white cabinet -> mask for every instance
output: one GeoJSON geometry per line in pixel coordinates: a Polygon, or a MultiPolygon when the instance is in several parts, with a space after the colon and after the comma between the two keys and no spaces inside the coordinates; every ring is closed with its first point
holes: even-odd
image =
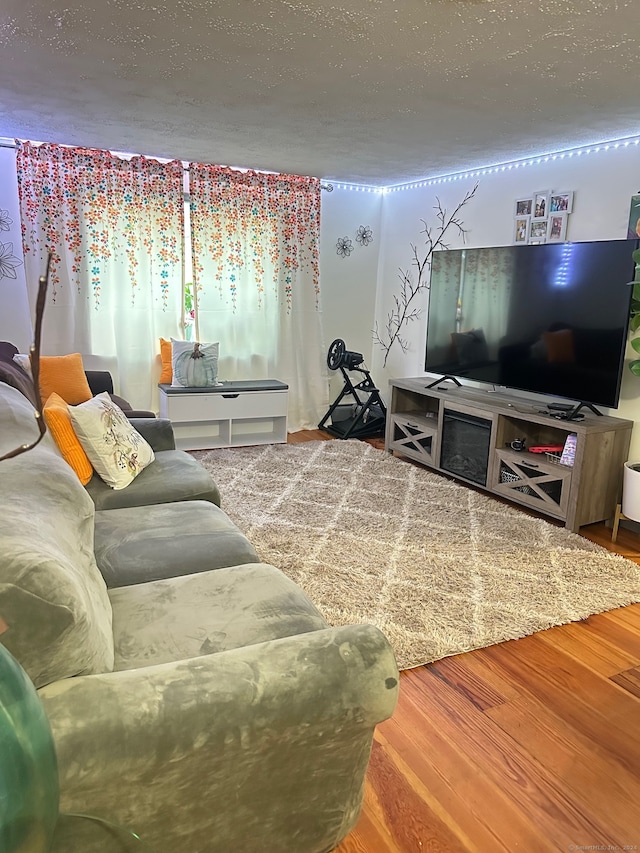
{"type": "Polygon", "coordinates": [[[288,386],[277,380],[231,381],[211,388],[183,388],[160,384],[160,416],[171,420],[177,448],[188,450],[287,442],[287,428],[288,386]]]}

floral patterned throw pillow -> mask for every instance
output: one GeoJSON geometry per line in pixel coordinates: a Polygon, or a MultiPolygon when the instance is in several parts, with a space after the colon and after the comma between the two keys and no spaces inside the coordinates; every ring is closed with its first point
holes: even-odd
{"type": "Polygon", "coordinates": [[[104,392],[77,406],[69,406],[70,417],[78,439],[97,474],[110,486],[116,490],[124,488],[129,485],[138,474],[155,459],[152,448],[139,432],[135,429],[119,407],[111,399],[108,392],[104,392]]]}

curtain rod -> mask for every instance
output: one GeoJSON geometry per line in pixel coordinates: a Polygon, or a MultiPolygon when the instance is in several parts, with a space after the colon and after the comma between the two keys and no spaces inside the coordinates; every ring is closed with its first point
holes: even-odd
{"type": "MultiPolygon", "coordinates": [[[[279,174],[271,171],[261,170],[253,170],[236,167],[235,170],[238,171],[257,171],[258,173],[269,174],[279,174]]],[[[333,184],[329,183],[324,183],[320,183],[321,190],[325,190],[328,192],[332,192],[334,188],[333,184]]],[[[189,170],[188,167],[183,167],[183,171],[188,174],[189,170]]],[[[234,169],[234,167],[226,167],[229,168],[234,169]]]]}
{"type": "MultiPolygon", "coordinates": [[[[17,147],[14,141],[10,141],[6,139],[0,139],[0,148],[7,148],[14,149],[17,147]]],[[[326,190],[328,192],[332,192],[334,188],[331,183],[321,183],[320,186],[322,190],[326,190]]],[[[188,173],[188,168],[184,166],[184,171],[188,173]]],[[[147,158],[150,159],[157,159],[155,158],[147,158]]]]}

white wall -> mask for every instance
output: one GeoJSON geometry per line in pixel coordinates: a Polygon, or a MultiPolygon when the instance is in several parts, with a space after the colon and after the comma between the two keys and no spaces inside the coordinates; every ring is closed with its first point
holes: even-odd
{"type": "MultiPolygon", "coordinates": [[[[32,329],[24,273],[23,262],[13,267],[16,278],[3,274],[0,267],[0,340],[6,340],[15,344],[21,352],[27,352],[32,340],[32,329]]],[[[13,256],[23,260],[16,169],[16,151],[10,148],[0,148],[0,223],[0,242],[5,249],[0,248],[5,254],[9,252],[8,244],[11,244],[13,256]]]]}
{"type": "MultiPolygon", "coordinates": [[[[335,188],[331,194],[323,190],[321,211],[320,272],[324,332],[326,349],[335,338],[343,338],[348,349],[362,353],[370,367],[380,248],[383,236],[381,227],[382,193],[335,188]],[[367,247],[356,243],[356,232],[360,226],[370,226],[374,239],[367,247]],[[349,237],[354,247],[349,257],[340,257],[335,249],[339,237],[349,237]]],[[[331,400],[335,398],[342,386],[342,377],[339,372],[330,374],[331,400]]]]}
{"type": "MultiPolygon", "coordinates": [[[[420,234],[423,219],[433,226],[437,225],[434,207],[438,196],[444,208],[452,211],[467,192],[479,181],[476,196],[460,213],[467,232],[466,246],[490,246],[512,244],[515,199],[529,195],[538,190],[570,190],[574,192],[573,212],[568,217],[567,241],[626,238],[631,196],[640,188],[640,146],[633,145],[543,162],[532,166],[507,169],[476,178],[470,177],[430,186],[391,192],[384,195],[382,219],[383,241],[376,310],[377,323],[383,324],[392,304],[392,295],[398,292],[398,268],[408,268],[411,262],[411,243],[416,243],[419,250],[424,249],[424,235],[420,234]]],[[[376,381],[381,389],[386,389],[389,378],[423,375],[428,299],[422,299],[423,315],[407,331],[411,349],[404,355],[396,345],[389,354],[386,370],[382,366],[382,351],[374,351],[373,370],[376,381]]],[[[629,458],[640,459],[640,380],[624,369],[620,407],[609,414],[636,421],[629,458]]],[[[461,238],[453,231],[449,241],[451,249],[463,246],[461,238]]]]}

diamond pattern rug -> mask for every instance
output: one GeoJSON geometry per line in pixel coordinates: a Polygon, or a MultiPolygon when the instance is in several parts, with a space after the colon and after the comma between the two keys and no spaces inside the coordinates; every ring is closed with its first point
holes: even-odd
{"type": "Polygon", "coordinates": [[[640,567],[581,537],[361,442],[352,439],[194,452],[220,485],[224,509],[254,544],[262,560],[281,569],[305,590],[331,625],[369,622],[381,628],[393,646],[401,669],[412,668],[443,657],[519,637],[640,600],[640,567]]]}

